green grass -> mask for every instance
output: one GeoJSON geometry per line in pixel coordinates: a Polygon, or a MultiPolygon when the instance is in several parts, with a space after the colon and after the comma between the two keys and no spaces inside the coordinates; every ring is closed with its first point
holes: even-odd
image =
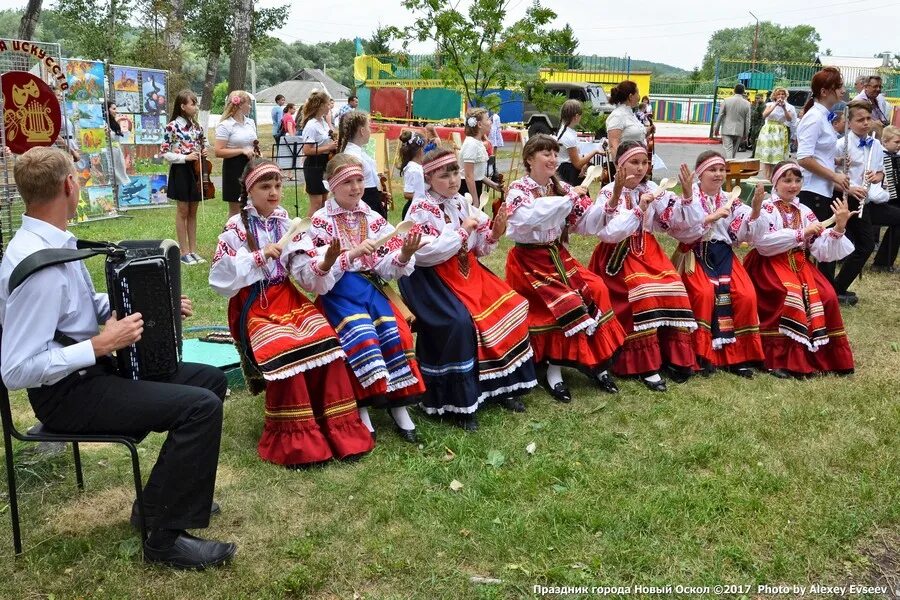
{"type": "MultiPolygon", "coordinates": [[[[391,432],[386,414],[375,414],[380,439],[374,452],[359,462],[291,472],[259,461],[255,449],[262,425],[262,399],[236,389],[227,401],[216,496],[223,510],[205,534],[238,542],[239,554],[229,568],[184,574],[141,564],[136,535],[127,524],[132,494],[127,456],[115,447],[84,447],[86,493],[76,493],[70,455],[37,459],[17,445],[25,555],[13,560],[5,496],[0,497],[0,574],[3,597],[220,598],[511,598],[531,597],[534,584],[562,585],[832,583],[867,580],[867,560],[862,549],[877,528],[895,529],[899,520],[900,412],[896,400],[900,337],[896,302],[897,276],[867,274],[858,287],[861,303],[844,313],[859,368],[856,376],[785,382],[761,374],[748,382],[723,373],[671,387],[667,394],[653,394],[635,381],[622,381],[619,396],[601,395],[580,373],[566,372],[576,400],[570,405],[555,404],[543,390],[528,395],[525,415],[487,408],[479,433],[470,434],[415,413],[422,446],[405,445],[391,432]],[[500,579],[498,586],[470,583],[475,575],[500,579]],[[458,492],[449,488],[454,478],[464,485],[458,492]],[[537,450],[530,456],[525,447],[534,441],[537,450]]],[[[173,237],[173,209],[129,212],[130,218],[79,225],[75,234],[91,240],[173,237]]],[[[208,288],[208,265],[184,268],[185,290],[193,297],[198,314],[187,324],[225,324],[225,303],[208,288]]],[[[224,202],[210,201],[200,214],[201,252],[209,259],[226,212],[224,202]]],[[[12,395],[17,424],[25,428],[34,421],[23,393],[12,395]]],[[[154,434],[141,447],[144,471],[149,471],[163,437],[154,434]]],[[[575,238],[573,253],[586,262],[594,245],[589,239],[575,238]]],[[[502,274],[508,241],[485,263],[502,274]]],[[[101,260],[92,259],[89,268],[102,290],[101,260]]]]}

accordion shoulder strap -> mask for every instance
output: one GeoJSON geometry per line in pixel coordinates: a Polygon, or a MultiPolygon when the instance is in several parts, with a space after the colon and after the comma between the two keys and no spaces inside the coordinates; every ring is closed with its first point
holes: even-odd
{"type": "Polygon", "coordinates": [[[48,267],[75,261],[83,260],[90,257],[102,254],[108,255],[119,250],[119,247],[108,243],[77,240],[77,249],[65,248],[49,248],[36,251],[25,258],[15,267],[10,277],[8,288],[9,295],[29,277],[36,272],[48,267]]]}

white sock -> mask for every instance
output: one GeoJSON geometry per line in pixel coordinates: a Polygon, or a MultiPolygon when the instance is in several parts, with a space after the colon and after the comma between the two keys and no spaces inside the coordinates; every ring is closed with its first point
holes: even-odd
{"type": "Polygon", "coordinates": [[[360,418],[363,423],[370,432],[374,432],[375,431],[371,421],[367,407],[359,407],[358,410],[360,418]]]}
{"type": "Polygon", "coordinates": [[[547,368],[547,382],[552,390],[558,383],[562,383],[563,381],[561,370],[561,368],[559,365],[549,364],[547,368]]]}
{"type": "Polygon", "coordinates": [[[395,407],[390,409],[390,413],[399,427],[405,430],[415,430],[415,425],[408,413],[407,409],[404,405],[400,407],[395,407]]]}
{"type": "Polygon", "coordinates": [[[655,383],[661,381],[661,377],[658,373],[654,373],[654,374],[645,377],[644,380],[651,383],[655,383]]]}

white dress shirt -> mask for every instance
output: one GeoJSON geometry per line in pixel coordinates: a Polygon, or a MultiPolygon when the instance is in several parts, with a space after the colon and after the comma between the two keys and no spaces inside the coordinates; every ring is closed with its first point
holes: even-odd
{"type": "Polygon", "coordinates": [[[424,178],[424,173],[422,165],[414,161],[409,161],[403,170],[404,193],[413,193],[413,198],[423,197],[426,193],[424,178]]]}
{"type": "MultiPolygon", "coordinates": [[[[851,185],[866,187],[864,175],[867,170],[877,173],[884,171],[884,158],[883,149],[879,141],[873,138],[871,143],[872,145],[868,165],[866,165],[866,157],[870,149],[859,147],[860,139],[854,132],[848,130],[847,135],[850,160],[849,176],[851,185]]],[[[877,204],[881,204],[889,201],[889,194],[880,184],[873,184],[869,189],[867,201],[877,204]]],[[[836,149],[839,153],[843,152],[843,140],[838,140],[836,149]]]]}
{"type": "Polygon", "coordinates": [[[578,138],[577,133],[572,127],[567,127],[558,138],[558,141],[561,147],[558,157],[558,162],[559,164],[571,162],[568,150],[571,148],[578,148],[578,138]]]}
{"type": "Polygon", "coordinates": [[[0,266],[0,322],[3,326],[1,363],[3,380],[9,389],[20,389],[54,384],[73,372],[96,364],[91,338],[99,333],[99,323],[107,320],[110,313],[108,296],[96,292],[83,262],[78,261],[47,267],[33,274],[9,295],[8,290],[9,279],[16,265],[32,253],[45,248],[76,248],[76,239],[70,232],[61,230],[47,222],[23,215],[22,225],[10,242],[0,266]],[[67,347],[53,340],[56,330],[79,342],[67,347]]]}
{"type": "Polygon", "coordinates": [[[465,163],[474,163],[474,178],[475,182],[483,180],[486,176],[487,170],[488,154],[483,142],[473,137],[466,137],[462,145],[459,155],[460,167],[464,181],[465,177],[465,163]]]}
{"type": "Polygon", "coordinates": [[[226,148],[245,148],[253,146],[253,142],[258,139],[254,120],[245,117],[243,123],[237,122],[233,117],[229,117],[218,124],[216,128],[215,140],[226,140],[226,148]]]}
{"type": "Polygon", "coordinates": [[[370,156],[358,145],[352,142],[348,142],[344,151],[360,160],[362,162],[364,175],[364,188],[379,188],[379,179],[377,173],[377,167],[375,159],[370,156]]]}
{"type": "MultiPolygon", "coordinates": [[[[798,147],[797,156],[798,160],[810,157],[814,158],[818,163],[827,169],[833,171],[835,166],[837,134],[828,118],[829,110],[817,101],[804,115],[797,129],[798,147]]],[[[801,167],[803,178],[802,191],[810,191],[829,198],[833,196],[833,184],[831,180],[819,176],[801,167]]]]}
{"type": "Polygon", "coordinates": [[[638,141],[642,143],[646,143],[646,128],[637,117],[631,107],[624,103],[616,106],[616,107],[607,119],[606,124],[607,131],[618,130],[622,131],[620,143],[628,141],[638,141]]]}

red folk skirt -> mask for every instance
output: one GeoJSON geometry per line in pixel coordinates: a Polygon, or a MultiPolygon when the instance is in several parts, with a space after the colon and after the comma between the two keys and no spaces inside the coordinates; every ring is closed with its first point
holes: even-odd
{"type": "Polygon", "coordinates": [[[508,284],[528,300],[528,322],[535,363],[547,361],[556,364],[585,367],[592,369],[603,368],[625,341],[625,333],[615,316],[607,288],[602,279],[590,272],[572,257],[564,245],[556,243],[549,245],[518,244],[508,252],[505,272],[508,284]]]}
{"type": "Polygon", "coordinates": [[[626,340],[613,365],[613,371],[620,375],[643,375],[659,371],[664,363],[685,370],[697,368],[690,332],[697,328],[687,293],[679,275],[651,232],[642,232],[618,244],[600,243],[594,251],[589,266],[590,270],[599,275],[607,286],[616,316],[626,333],[626,340]]]}
{"type": "Polygon", "coordinates": [[[754,249],[744,258],[744,265],[757,291],[759,316],[766,369],[782,369],[793,373],[808,374],[819,372],[850,373],[854,371],[854,360],[844,326],[836,293],[822,273],[809,262],[802,250],[798,249],[774,256],[764,257],[754,249]]]}
{"type": "Polygon", "coordinates": [[[267,461],[286,466],[309,464],[366,453],[374,447],[374,441],[359,417],[352,387],[343,358],[344,354],[334,331],[319,311],[288,281],[261,290],[260,286],[245,287],[229,302],[229,322],[232,335],[238,341],[246,363],[250,362],[264,378],[266,391],[264,429],[258,446],[259,456],[267,461]]]}

